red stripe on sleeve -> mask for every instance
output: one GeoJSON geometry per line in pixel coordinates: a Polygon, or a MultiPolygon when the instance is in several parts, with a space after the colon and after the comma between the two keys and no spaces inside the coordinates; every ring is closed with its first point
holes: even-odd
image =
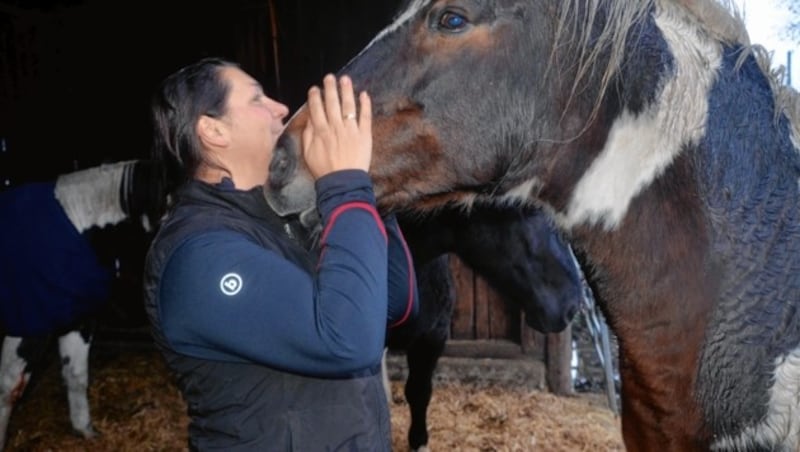
{"type": "Polygon", "coordinates": [[[400,236],[407,260],[408,276],[408,283],[409,285],[407,305],[404,315],[398,320],[390,325],[389,324],[389,329],[400,325],[407,321],[413,308],[415,291],[416,279],[412,257],[401,229],[397,226],[397,230],[400,236]]]}

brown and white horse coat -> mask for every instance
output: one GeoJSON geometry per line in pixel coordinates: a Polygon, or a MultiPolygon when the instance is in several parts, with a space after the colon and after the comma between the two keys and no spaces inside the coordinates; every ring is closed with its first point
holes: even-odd
{"type": "MultiPolygon", "coordinates": [[[[777,83],[762,49],[751,45],[735,12],[718,2],[703,0],[415,0],[342,70],[373,98],[375,148],[370,171],[382,210],[425,211],[450,203],[465,205],[484,199],[499,203],[518,198],[545,207],[570,240],[583,263],[602,310],[619,340],[623,431],[627,450],[799,450],[800,446],[800,167],[796,94],[777,83]]],[[[267,196],[278,211],[297,212],[312,206],[307,172],[298,158],[299,133],[308,116],[303,109],[292,118],[274,158],[267,196]]]]}

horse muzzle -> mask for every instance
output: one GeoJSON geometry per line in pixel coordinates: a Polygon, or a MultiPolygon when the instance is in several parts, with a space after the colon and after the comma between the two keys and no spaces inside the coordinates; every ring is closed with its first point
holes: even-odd
{"type": "Polygon", "coordinates": [[[302,163],[299,147],[299,137],[295,137],[287,131],[279,138],[270,163],[269,174],[267,182],[264,186],[264,195],[269,205],[278,215],[283,216],[301,213],[316,208],[316,195],[314,181],[310,174],[302,163]]]}
{"type": "Polygon", "coordinates": [[[535,308],[525,307],[525,321],[528,326],[542,333],[558,333],[565,330],[579,310],[580,306],[580,298],[572,298],[570,299],[560,299],[557,301],[549,304],[545,303],[541,306],[535,308]]]}

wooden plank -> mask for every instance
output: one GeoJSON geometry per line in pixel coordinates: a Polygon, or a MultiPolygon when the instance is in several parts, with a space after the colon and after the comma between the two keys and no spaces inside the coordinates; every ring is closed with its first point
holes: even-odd
{"type": "Polygon", "coordinates": [[[514,313],[509,305],[502,296],[488,285],[485,281],[481,279],[482,283],[485,287],[486,300],[489,312],[489,324],[490,338],[495,339],[501,339],[514,340],[518,339],[512,330],[511,325],[514,313]]]}
{"type": "Polygon", "coordinates": [[[451,333],[450,337],[454,339],[475,339],[475,313],[473,272],[456,256],[450,256],[450,268],[452,273],[456,296],[455,305],[451,322],[451,333]]]}
{"type": "Polygon", "coordinates": [[[513,342],[505,340],[449,340],[446,344],[443,356],[483,359],[488,358],[507,359],[530,358],[523,354],[519,345],[513,342]]]}
{"type": "Polygon", "coordinates": [[[568,395],[573,394],[573,386],[571,376],[571,356],[572,352],[571,341],[571,326],[568,325],[566,329],[560,333],[547,335],[547,357],[546,361],[548,386],[551,392],[558,395],[568,395]]]}
{"type": "Polygon", "coordinates": [[[474,275],[474,295],[475,317],[475,339],[492,339],[491,328],[490,329],[491,319],[490,305],[489,298],[491,289],[482,277],[474,275]]]}
{"type": "Polygon", "coordinates": [[[530,327],[525,322],[524,313],[520,319],[520,338],[522,352],[527,355],[538,360],[544,361],[546,357],[546,336],[530,327]]]}

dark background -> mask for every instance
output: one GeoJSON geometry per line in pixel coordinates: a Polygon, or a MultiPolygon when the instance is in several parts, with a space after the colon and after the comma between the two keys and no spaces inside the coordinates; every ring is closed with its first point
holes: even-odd
{"type": "MultiPolygon", "coordinates": [[[[324,73],[336,71],[366,45],[394,16],[400,0],[143,0],[128,2],[113,0],[0,0],[0,191],[30,181],[49,180],[60,174],[118,160],[149,157],[150,133],[149,99],[160,80],[180,67],[205,56],[220,56],[237,62],[264,86],[269,95],[287,104],[293,111],[302,104],[309,85],[319,83],[324,73]]],[[[104,258],[117,268],[115,294],[104,315],[106,322],[134,325],[143,322],[140,275],[148,239],[125,225],[92,236],[104,258]]]]}
{"type": "Polygon", "coordinates": [[[204,56],[221,56],[235,61],[264,85],[268,94],[295,109],[304,101],[307,87],[320,81],[324,73],[337,70],[369,42],[374,35],[390,22],[400,2],[375,0],[180,0],[122,2],[113,0],[0,0],[0,136],[6,149],[0,148],[0,182],[5,185],[50,178],[60,173],[93,166],[100,163],[147,156],[150,137],[149,99],[158,82],[170,72],[204,56]]]}

